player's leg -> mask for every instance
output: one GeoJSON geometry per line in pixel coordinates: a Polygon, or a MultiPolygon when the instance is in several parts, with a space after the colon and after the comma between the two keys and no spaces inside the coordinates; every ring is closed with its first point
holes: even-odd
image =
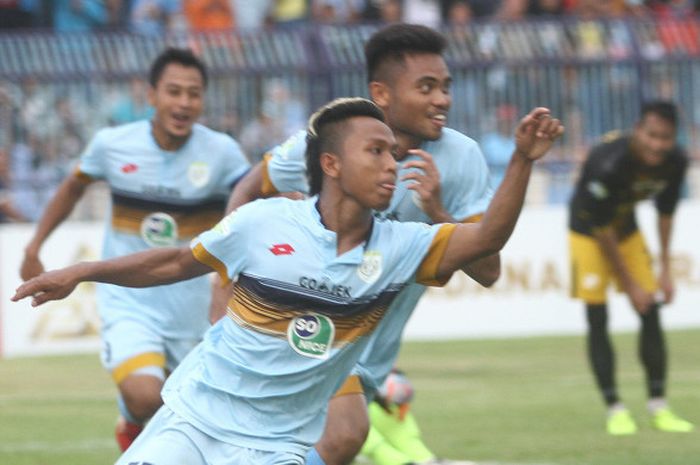
{"type": "Polygon", "coordinates": [[[115,429],[115,435],[121,450],[125,450],[141,431],[146,421],[152,417],[162,403],[160,394],[165,378],[166,355],[162,338],[141,322],[123,319],[112,323],[103,330],[103,340],[102,363],[110,373],[119,390],[118,405],[120,416],[115,429]]]}
{"type": "Polygon", "coordinates": [[[369,424],[366,401],[359,377],[353,375],[349,377],[345,384],[329,402],[325,428],[322,437],[306,458],[307,465],[345,465],[351,463],[362,447],[367,436],[369,424]]]}
{"type": "Polygon", "coordinates": [[[571,280],[573,297],[584,301],[586,308],[587,334],[586,338],[588,359],[599,390],[608,410],[606,426],[608,433],[615,435],[633,434],[637,431],[637,427],[629,412],[619,398],[615,377],[615,355],[608,331],[608,312],[606,300],[606,294],[611,278],[610,267],[597,241],[592,237],[570,232],[569,237],[572,276],[571,280]]]}
{"type": "MultiPolygon", "coordinates": [[[[667,354],[665,341],[660,319],[660,305],[655,305],[641,316],[641,326],[638,343],[638,354],[645,371],[648,397],[648,408],[652,416],[652,423],[657,429],[673,432],[688,432],[693,430],[693,425],[679,417],[670,410],[665,396],[667,372],[667,354]]],[[[653,293],[657,291],[657,283],[653,272],[652,261],[641,234],[637,232],[625,240],[620,246],[621,254],[632,274],[632,278],[637,282],[648,292],[653,293]]]]}

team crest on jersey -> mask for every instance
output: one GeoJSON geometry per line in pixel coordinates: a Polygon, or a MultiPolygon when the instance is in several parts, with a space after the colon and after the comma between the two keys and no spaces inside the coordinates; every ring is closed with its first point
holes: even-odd
{"type": "Polygon", "coordinates": [[[199,188],[205,186],[208,182],[210,178],[210,168],[208,164],[204,162],[199,161],[191,163],[188,169],[188,178],[192,185],[199,188]]]}
{"type": "Polygon", "coordinates": [[[380,252],[376,251],[366,251],[363,256],[362,263],[358,266],[357,271],[358,277],[363,281],[369,284],[373,283],[378,279],[382,272],[382,256],[380,252]]]}
{"type": "Polygon", "coordinates": [[[329,357],[335,335],[335,329],[332,320],[326,316],[314,313],[308,313],[294,318],[289,324],[287,332],[288,343],[299,354],[310,358],[325,359],[329,357]]]}
{"type": "Polygon", "coordinates": [[[598,181],[590,181],[587,186],[588,191],[592,194],[594,198],[601,200],[607,198],[609,194],[607,189],[603,183],[598,181]]]}
{"type": "Polygon", "coordinates": [[[176,244],[178,236],[178,230],[176,221],[173,217],[166,213],[161,212],[157,212],[148,215],[142,220],[140,233],[143,239],[150,247],[161,247],[172,246],[176,244]]]}

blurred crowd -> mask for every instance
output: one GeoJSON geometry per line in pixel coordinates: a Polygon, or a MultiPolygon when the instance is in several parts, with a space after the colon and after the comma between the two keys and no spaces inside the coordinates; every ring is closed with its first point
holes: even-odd
{"type": "Polygon", "coordinates": [[[59,32],[76,32],[112,30],[124,30],[147,35],[159,35],[169,31],[249,30],[263,27],[296,25],[310,21],[322,23],[350,23],[372,21],[421,23],[431,26],[442,24],[463,24],[474,19],[493,19],[512,21],[534,16],[553,16],[570,15],[583,18],[616,17],[623,15],[653,15],[661,17],[686,17],[700,11],[700,0],[254,0],[0,0],[0,29],[17,28],[50,28],[59,32]]]}

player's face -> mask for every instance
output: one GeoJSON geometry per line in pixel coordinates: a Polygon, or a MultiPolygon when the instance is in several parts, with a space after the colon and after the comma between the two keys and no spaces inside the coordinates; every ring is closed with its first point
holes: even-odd
{"type": "Polygon", "coordinates": [[[343,149],[341,157],[341,167],[340,182],[344,192],[354,198],[364,207],[380,211],[388,208],[395,188],[397,175],[396,161],[394,157],[397,146],[395,138],[390,128],[379,120],[368,117],[358,117],[350,120],[349,129],[343,143],[343,149]]]}
{"type": "Polygon", "coordinates": [[[452,80],[445,62],[441,55],[434,54],[414,54],[405,56],[404,67],[393,74],[392,83],[388,84],[390,97],[387,107],[383,109],[386,113],[389,124],[393,130],[421,140],[435,140],[440,137],[447,121],[447,115],[451,105],[450,85],[452,80]]]}
{"type": "Polygon", "coordinates": [[[190,135],[192,127],[203,111],[204,80],[197,67],[187,67],[177,63],[170,63],[165,68],[155,87],[149,90],[149,101],[156,111],[154,119],[154,131],[157,139],[161,142],[160,138],[180,140],[186,138],[190,135]]]}
{"type": "Polygon", "coordinates": [[[635,127],[634,134],[636,153],[640,161],[645,165],[651,167],[660,165],[664,160],[667,153],[676,145],[676,131],[673,124],[653,113],[648,113],[635,127]]]}

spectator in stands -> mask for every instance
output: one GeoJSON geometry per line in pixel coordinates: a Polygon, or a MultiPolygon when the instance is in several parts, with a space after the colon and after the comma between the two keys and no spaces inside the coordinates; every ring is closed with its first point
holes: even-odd
{"type": "Polygon", "coordinates": [[[303,24],[306,20],[309,14],[309,4],[304,0],[275,0],[274,5],[271,11],[271,18],[277,25],[288,26],[293,26],[303,24]]]}
{"type": "Polygon", "coordinates": [[[136,77],[132,77],[129,83],[129,90],[127,94],[121,96],[112,108],[109,115],[109,123],[112,125],[118,125],[143,119],[149,119],[153,116],[154,110],[148,103],[147,95],[148,93],[148,85],[143,79],[136,77]]]}
{"type": "Polygon", "coordinates": [[[528,10],[528,15],[539,16],[558,16],[563,14],[566,12],[565,5],[563,0],[531,0],[528,10]]]}
{"type": "Polygon", "coordinates": [[[516,106],[509,104],[502,104],[495,109],[495,123],[491,131],[484,134],[481,140],[481,145],[484,156],[489,166],[490,178],[490,185],[493,190],[497,189],[503,178],[515,146],[514,139],[514,131],[518,116],[516,106]]]}
{"type": "Polygon", "coordinates": [[[458,0],[450,3],[447,12],[446,21],[449,26],[456,27],[464,26],[471,22],[473,18],[473,12],[469,3],[465,0],[458,0]]]}
{"type": "Polygon", "coordinates": [[[157,36],[161,36],[170,29],[175,17],[180,11],[180,0],[131,0],[129,19],[129,29],[134,32],[146,35],[157,36]]]}
{"type": "Polygon", "coordinates": [[[61,33],[66,32],[88,32],[106,26],[109,22],[109,10],[105,1],[99,0],[55,0],[52,2],[53,8],[53,22],[54,30],[61,33]]]}
{"type": "Polygon", "coordinates": [[[361,0],[312,0],[312,18],[321,23],[353,23],[360,19],[361,14],[364,10],[364,2],[361,0]]]}
{"type": "Polygon", "coordinates": [[[442,21],[441,6],[439,0],[403,0],[403,21],[407,23],[419,24],[434,28],[438,27],[442,21]]]}
{"type": "Polygon", "coordinates": [[[528,0],[501,0],[500,6],[494,15],[497,20],[504,21],[516,21],[524,19],[529,6],[528,0]]]}
{"type": "Polygon", "coordinates": [[[230,0],[232,6],[238,29],[245,31],[260,29],[266,25],[271,14],[274,0],[230,0]]]}
{"type": "Polygon", "coordinates": [[[17,0],[13,1],[0,1],[0,29],[15,29],[28,28],[36,26],[37,20],[37,16],[40,12],[41,8],[41,4],[40,0],[17,0]]]}
{"type": "Polygon", "coordinates": [[[24,221],[25,219],[21,212],[15,207],[9,192],[10,178],[10,162],[8,153],[6,149],[0,147],[0,223],[11,221],[24,221]]]}
{"type": "Polygon", "coordinates": [[[182,0],[182,5],[183,13],[190,29],[193,32],[200,32],[228,30],[232,30],[235,26],[235,19],[232,3],[228,0],[182,0]]]}

